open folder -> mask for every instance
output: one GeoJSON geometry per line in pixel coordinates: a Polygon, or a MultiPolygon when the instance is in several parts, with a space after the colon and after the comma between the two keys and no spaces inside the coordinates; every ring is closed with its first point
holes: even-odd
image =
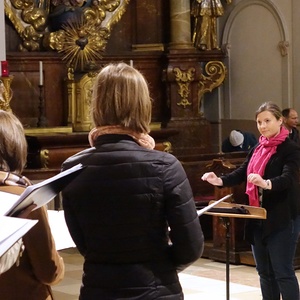
{"type": "Polygon", "coordinates": [[[10,193],[0,191],[0,216],[14,216],[27,207],[32,204],[36,204],[35,210],[36,209],[46,204],[50,201],[62,190],[74,179],[75,179],[84,168],[81,163],[54,176],[50,178],[33,185],[27,187],[21,195],[10,194],[10,193]]]}

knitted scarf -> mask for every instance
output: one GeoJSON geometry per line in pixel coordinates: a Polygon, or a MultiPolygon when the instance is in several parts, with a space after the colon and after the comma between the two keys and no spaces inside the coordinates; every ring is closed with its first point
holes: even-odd
{"type": "MultiPolygon", "coordinates": [[[[277,147],[280,144],[285,140],[289,133],[288,130],[283,127],[281,127],[279,134],[275,136],[268,139],[264,136],[260,136],[259,140],[259,144],[256,148],[249,162],[247,170],[247,177],[251,173],[255,173],[263,176],[265,169],[266,165],[273,154],[276,153],[277,147]]],[[[247,182],[246,189],[246,193],[249,197],[249,204],[252,206],[259,206],[259,202],[258,189],[253,183],[247,182]]]]}
{"type": "Polygon", "coordinates": [[[123,134],[128,135],[131,137],[141,146],[148,149],[154,149],[155,145],[155,141],[154,140],[149,134],[139,133],[136,132],[130,129],[117,125],[113,125],[111,126],[106,126],[96,127],[91,130],[88,137],[90,145],[93,147],[94,143],[98,136],[104,135],[107,134],[123,134]]]}
{"type": "Polygon", "coordinates": [[[8,172],[4,171],[0,171],[0,186],[18,186],[25,187],[29,185],[31,185],[31,183],[29,180],[29,179],[24,176],[8,172]]]}

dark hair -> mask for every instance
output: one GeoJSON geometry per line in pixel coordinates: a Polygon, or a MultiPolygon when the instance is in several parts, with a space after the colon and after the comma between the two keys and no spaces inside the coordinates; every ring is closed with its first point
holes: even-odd
{"type": "Polygon", "coordinates": [[[289,114],[291,110],[291,108],[286,108],[282,110],[282,113],[283,117],[288,118],[289,114]]]}
{"type": "Polygon", "coordinates": [[[255,119],[257,119],[258,114],[259,114],[264,111],[268,111],[273,114],[276,119],[278,120],[282,117],[282,113],[281,110],[278,105],[270,101],[262,104],[258,109],[255,114],[255,119]]]}

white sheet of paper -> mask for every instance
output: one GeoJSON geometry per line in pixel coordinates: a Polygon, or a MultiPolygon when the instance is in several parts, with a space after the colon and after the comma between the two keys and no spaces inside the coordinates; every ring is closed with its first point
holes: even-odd
{"type": "Polygon", "coordinates": [[[18,201],[19,197],[19,195],[17,195],[5,192],[0,191],[0,216],[6,215],[4,214],[18,201]]]}
{"type": "Polygon", "coordinates": [[[62,210],[58,211],[54,210],[48,210],[48,217],[51,230],[56,245],[56,249],[59,250],[63,249],[76,247],[76,246],[68,230],[65,220],[64,215],[64,211],[62,210]]]}
{"type": "Polygon", "coordinates": [[[19,218],[0,216],[0,256],[1,256],[12,246],[38,222],[38,220],[34,220],[19,218]]]}

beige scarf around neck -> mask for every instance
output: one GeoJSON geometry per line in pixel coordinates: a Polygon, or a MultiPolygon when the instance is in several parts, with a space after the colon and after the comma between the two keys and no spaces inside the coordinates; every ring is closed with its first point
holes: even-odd
{"type": "Polygon", "coordinates": [[[154,149],[155,145],[155,141],[154,140],[149,134],[139,133],[136,132],[130,129],[117,125],[112,125],[114,126],[101,126],[93,128],[90,132],[88,137],[90,145],[93,147],[94,143],[98,136],[104,135],[107,134],[123,134],[128,135],[131,137],[141,146],[148,149],[154,149]]]}

